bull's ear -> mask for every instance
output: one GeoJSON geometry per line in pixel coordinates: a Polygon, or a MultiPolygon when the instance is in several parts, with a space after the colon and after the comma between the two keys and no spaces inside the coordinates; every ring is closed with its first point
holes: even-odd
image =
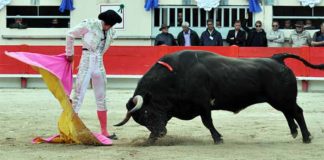
{"type": "Polygon", "coordinates": [[[148,93],[145,93],[144,98],[144,104],[146,104],[150,102],[152,98],[152,94],[150,92],[146,92],[148,93]]]}

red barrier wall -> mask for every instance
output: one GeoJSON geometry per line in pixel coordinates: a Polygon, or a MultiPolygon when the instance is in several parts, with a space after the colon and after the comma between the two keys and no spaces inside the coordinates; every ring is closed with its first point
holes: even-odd
{"type": "MultiPolygon", "coordinates": [[[[104,57],[105,67],[108,74],[117,75],[139,75],[143,74],[161,57],[166,54],[169,54],[183,49],[200,50],[204,50],[214,52],[225,56],[243,58],[265,57],[269,57],[274,54],[279,53],[292,53],[300,56],[314,64],[324,63],[324,48],[303,47],[299,48],[274,48],[252,47],[239,47],[235,46],[213,47],[203,47],[199,46],[191,47],[181,47],[177,46],[173,47],[165,46],[111,46],[104,57]]],[[[21,51],[54,55],[64,53],[64,46],[34,46],[21,45],[17,46],[0,46],[0,74],[35,74],[35,72],[28,66],[18,61],[4,55],[4,51],[21,51]]],[[[320,77],[324,77],[324,71],[316,70],[306,67],[299,61],[290,59],[285,62],[294,72],[298,76],[320,77]]],[[[76,73],[82,51],[80,46],[75,47],[75,62],[74,73],[76,73]]]]}

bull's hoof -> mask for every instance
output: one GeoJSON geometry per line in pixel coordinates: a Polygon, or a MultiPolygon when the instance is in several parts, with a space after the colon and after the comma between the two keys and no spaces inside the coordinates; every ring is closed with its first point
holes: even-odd
{"type": "Polygon", "coordinates": [[[303,138],[303,143],[307,144],[310,143],[312,142],[310,141],[314,138],[310,135],[309,137],[305,138],[303,138]]]}
{"type": "Polygon", "coordinates": [[[307,144],[311,143],[311,139],[309,138],[305,139],[303,139],[303,143],[307,144]]]}
{"type": "Polygon", "coordinates": [[[298,132],[293,132],[295,133],[291,133],[292,136],[295,140],[296,136],[297,138],[298,132]]]}
{"type": "Polygon", "coordinates": [[[214,144],[223,144],[224,143],[222,138],[221,138],[214,140],[214,144]]]}
{"type": "Polygon", "coordinates": [[[157,139],[158,138],[151,138],[151,137],[147,139],[146,144],[146,145],[150,146],[148,145],[154,145],[157,139]]]}

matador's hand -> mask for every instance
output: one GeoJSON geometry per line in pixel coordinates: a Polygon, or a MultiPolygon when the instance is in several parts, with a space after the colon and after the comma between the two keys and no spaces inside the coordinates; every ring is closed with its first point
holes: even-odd
{"type": "Polygon", "coordinates": [[[73,55],[71,56],[66,56],[67,61],[72,62],[73,62],[74,56],[73,55]]]}

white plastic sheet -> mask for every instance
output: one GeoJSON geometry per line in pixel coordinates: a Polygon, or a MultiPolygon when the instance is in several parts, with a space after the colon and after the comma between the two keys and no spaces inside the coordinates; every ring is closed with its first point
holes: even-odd
{"type": "Polygon", "coordinates": [[[197,2],[197,6],[200,8],[204,8],[204,10],[209,11],[213,8],[215,8],[219,6],[220,2],[220,0],[196,0],[197,2]]]}
{"type": "Polygon", "coordinates": [[[317,4],[321,3],[321,0],[299,0],[303,6],[308,6],[312,8],[317,4]]]}
{"type": "Polygon", "coordinates": [[[11,2],[11,0],[0,0],[0,10],[11,2]]]}

